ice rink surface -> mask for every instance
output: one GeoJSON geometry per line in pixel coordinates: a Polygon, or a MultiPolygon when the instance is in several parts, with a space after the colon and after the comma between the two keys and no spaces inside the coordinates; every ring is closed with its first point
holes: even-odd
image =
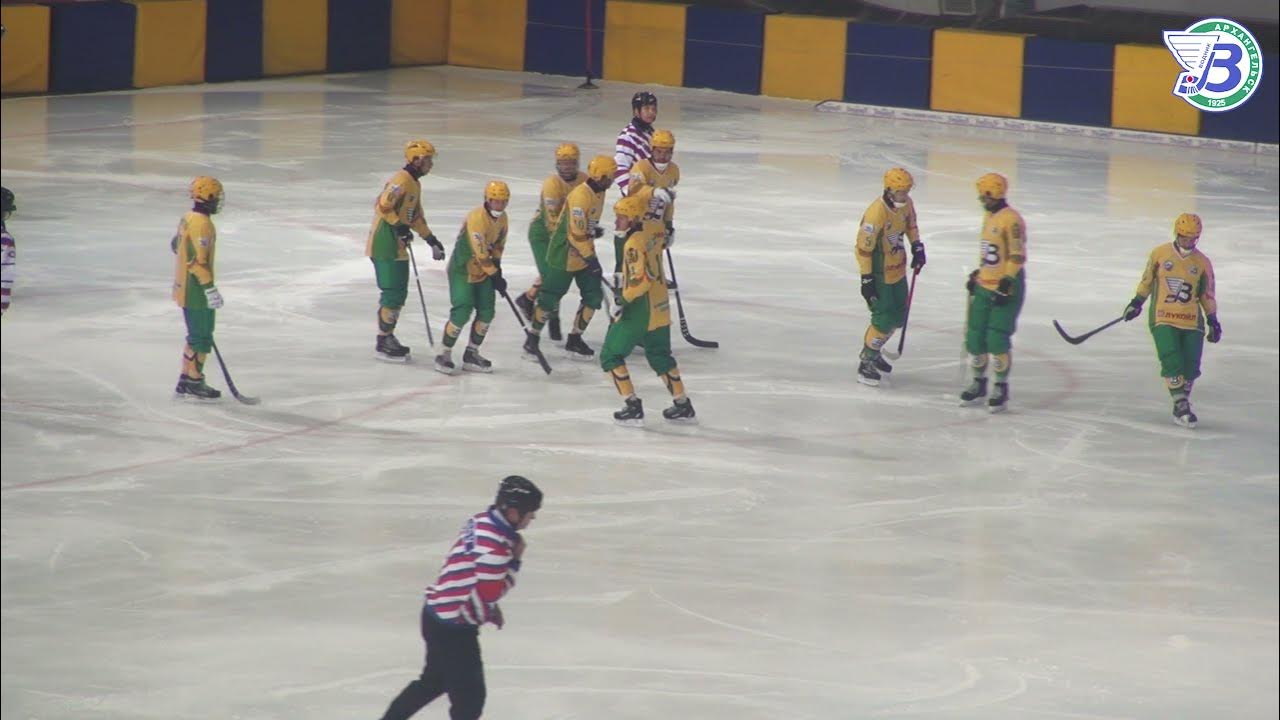
{"type": "MultiPolygon", "coordinates": [[[[448,246],[490,177],[511,183],[512,234],[504,267],[515,290],[535,275],[524,232],[559,141],[579,141],[585,157],[611,150],[637,86],[608,82],[600,92],[577,92],[575,79],[441,67],[3,102],[3,183],[17,193],[18,289],[3,323],[3,719],[373,719],[420,668],[419,601],[465,517],[486,507],[501,476],[524,473],[547,491],[517,588],[503,601],[508,627],[483,631],[491,718],[649,720],[1271,718],[1277,716],[1278,182],[1277,157],[816,114],[810,103],[661,87],[659,126],[675,131],[681,172],[675,255],[692,333],[722,343],[714,352],[672,341],[701,425],[666,427],[657,412],[670,401],[639,355],[629,365],[651,417],[644,431],[613,426],[617,395],[598,367],[550,354],[553,376],[519,359],[520,328],[502,303],[485,349],[495,373],[449,377],[433,372],[413,285],[398,333],[417,361],[402,367],[373,360],[377,290],[363,248],[375,198],[409,138],[428,137],[440,153],[423,186],[428,221],[448,246]],[[1147,328],[1125,323],[1073,348],[1055,335],[1052,318],[1078,333],[1116,317],[1132,295],[1146,257],[1184,210],[1204,217],[1202,249],[1215,264],[1224,340],[1208,346],[1193,399],[1200,428],[1175,427],[1147,328]],[[1015,340],[1011,411],[1000,417],[959,406],[965,268],[974,267],[981,216],[972,182],[985,171],[1004,172],[1029,229],[1028,297],[1015,340]],[[908,167],[930,262],[918,282],[905,354],[884,388],[855,384],[855,356],[867,321],[851,245],[858,221],[892,165],[908,167]],[[173,262],[168,245],[195,174],[221,177],[228,199],[218,224],[219,344],[241,391],[264,398],[260,406],[173,402],[184,329],[169,295],[173,262]]],[[[449,301],[441,263],[417,256],[437,339],[449,301]]],[[[598,348],[607,322],[598,315],[585,338],[598,348]]],[[[206,370],[214,387],[227,388],[212,358],[206,370]]],[[[419,716],[446,718],[443,699],[419,716]]]]}

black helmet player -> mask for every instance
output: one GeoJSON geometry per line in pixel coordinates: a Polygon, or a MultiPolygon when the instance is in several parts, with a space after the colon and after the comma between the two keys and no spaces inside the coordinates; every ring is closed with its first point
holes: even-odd
{"type": "Polygon", "coordinates": [[[539,510],[543,499],[543,493],[535,484],[521,476],[513,475],[505,478],[501,481],[493,504],[500,510],[513,509],[522,515],[539,510]]]}
{"type": "Polygon", "coordinates": [[[10,214],[16,211],[16,202],[14,193],[7,188],[0,187],[0,218],[7,220],[10,214]]]}
{"type": "Polygon", "coordinates": [[[632,100],[633,111],[641,109],[643,107],[652,105],[656,108],[658,101],[655,95],[648,91],[641,91],[634,94],[632,100]]]}

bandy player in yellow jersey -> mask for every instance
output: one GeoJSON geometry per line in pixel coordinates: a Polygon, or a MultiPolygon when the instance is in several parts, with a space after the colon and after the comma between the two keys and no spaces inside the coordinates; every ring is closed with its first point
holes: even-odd
{"type": "Polygon", "coordinates": [[[394,334],[399,315],[407,296],[409,272],[409,257],[407,249],[415,230],[432,249],[434,260],[445,260],[445,249],[427,225],[422,208],[420,178],[431,171],[436,153],[434,146],[426,140],[414,140],[407,143],[404,150],[405,165],[387,181],[375,204],[375,213],[367,240],[366,253],[372,262],[380,295],[377,320],[378,332],[375,347],[375,358],[396,362],[406,362],[411,349],[400,344],[394,334]]]}
{"type": "Polygon", "coordinates": [[[662,217],[665,227],[665,246],[670,247],[674,241],[674,208],[675,188],[680,180],[680,168],[673,160],[675,141],[673,133],[668,130],[656,130],[652,138],[651,157],[637,161],[631,168],[630,178],[643,177],[646,184],[656,190],[666,189],[671,199],[667,201],[662,217]]]}
{"type": "Polygon", "coordinates": [[[450,354],[463,328],[474,312],[468,344],[462,359],[464,370],[491,373],[491,362],[479,355],[479,348],[495,315],[495,293],[505,293],[507,286],[500,267],[508,232],[508,219],[506,208],[510,198],[509,187],[504,181],[492,180],[485,187],[483,205],[469,213],[458,235],[448,266],[451,311],[443,332],[443,351],[435,358],[434,366],[437,371],[452,375],[456,367],[450,354]]]}
{"type": "Polygon", "coordinates": [[[1222,329],[1217,317],[1215,277],[1211,261],[1196,247],[1202,231],[1202,222],[1198,215],[1183,213],[1174,222],[1174,242],[1158,245],[1150,254],[1134,297],[1124,311],[1124,319],[1129,322],[1140,315],[1146,298],[1154,294],[1156,298],[1149,311],[1148,321],[1166,386],[1174,401],[1173,414],[1176,423],[1194,428],[1198,420],[1190,407],[1189,398],[1194,382],[1199,376],[1206,322],[1209,342],[1216,343],[1221,339],[1222,329]]]}
{"type": "Polygon", "coordinates": [[[192,181],[189,191],[194,206],[179,222],[177,232],[171,240],[171,248],[176,256],[172,297],[183,311],[187,332],[180,378],[175,390],[177,395],[215,401],[222,394],[206,384],[203,369],[208,354],[212,349],[215,312],[225,304],[215,284],[214,267],[216,232],[210,217],[219,211],[224,200],[223,185],[214,177],[200,176],[192,181]]]}
{"type": "Polygon", "coordinates": [[[1025,295],[1026,229],[1021,215],[1007,204],[1008,181],[998,173],[988,173],[977,180],[978,197],[985,213],[980,245],[979,268],[972,272],[966,286],[970,294],[967,314],[965,343],[973,373],[972,383],[960,395],[963,404],[974,404],[987,395],[987,370],[989,356],[995,371],[995,388],[987,402],[988,410],[993,413],[1005,410],[1009,399],[1008,378],[1011,368],[1011,340],[1025,295]]]}
{"type": "Polygon", "coordinates": [[[919,236],[915,209],[909,194],[914,185],[914,178],[904,168],[892,168],[884,174],[882,195],[871,204],[863,215],[856,240],[856,254],[861,280],[861,293],[871,312],[871,321],[864,334],[864,346],[860,353],[857,382],[878,387],[882,373],[892,373],[892,366],[882,357],[881,349],[897,329],[901,328],[906,318],[908,287],[906,272],[908,267],[903,238],[910,240],[911,258],[910,267],[917,272],[926,265],[925,247],[919,236]]]}
{"type": "MultiPolygon", "coordinates": [[[[634,174],[629,176],[628,193],[625,197],[634,197],[644,205],[645,211],[642,221],[645,230],[654,234],[658,239],[664,249],[668,246],[667,225],[666,216],[674,198],[674,191],[667,188],[655,188],[649,184],[648,178],[643,174],[634,174]]],[[[622,229],[614,232],[615,266],[615,274],[623,271],[623,248],[626,241],[627,229],[622,229]]]]}
{"type": "MultiPolygon", "coordinates": [[[[531,287],[516,299],[516,304],[528,320],[532,322],[534,315],[534,305],[546,271],[546,256],[551,236],[557,225],[568,194],[587,180],[586,175],[580,171],[580,152],[577,144],[565,143],[558,146],[555,152],[556,173],[545,179],[542,185],[539,206],[528,228],[528,238],[539,275],[531,287]]],[[[558,309],[548,317],[548,330],[551,340],[558,341],[562,338],[558,309]]]]}

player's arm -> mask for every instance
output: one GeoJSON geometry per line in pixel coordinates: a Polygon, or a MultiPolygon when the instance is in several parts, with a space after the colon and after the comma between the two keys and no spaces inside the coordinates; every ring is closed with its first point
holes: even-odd
{"type": "Polygon", "coordinates": [[[1026,262],[1026,232],[1025,225],[1020,215],[1013,213],[1005,229],[1005,236],[1007,255],[1003,270],[1004,277],[1012,281],[1023,268],[1026,262]]]}
{"type": "Polygon", "coordinates": [[[1157,268],[1159,264],[1157,256],[1158,248],[1150,254],[1145,266],[1143,274],[1135,290],[1135,297],[1144,300],[1151,294],[1156,278],[1157,268]]]}
{"type": "Polygon", "coordinates": [[[863,217],[855,242],[855,254],[857,261],[860,275],[869,275],[873,273],[873,257],[883,229],[883,223],[869,211],[863,217]]]}
{"type": "Polygon", "coordinates": [[[637,233],[632,235],[624,247],[623,284],[621,291],[622,299],[626,304],[644,296],[649,291],[651,284],[646,268],[644,247],[641,235],[637,233]]]}
{"type": "Polygon", "coordinates": [[[486,211],[482,210],[473,211],[468,217],[466,224],[466,231],[473,258],[486,275],[494,275],[499,272],[486,237],[486,224],[482,214],[486,211]]]}
{"type": "Polygon", "coordinates": [[[615,175],[615,183],[619,188],[624,196],[627,195],[631,167],[640,159],[643,153],[628,130],[624,130],[617,138],[614,157],[617,168],[615,175]]]}
{"type": "Polygon", "coordinates": [[[415,209],[413,220],[410,227],[423,238],[433,237],[433,234],[426,221],[420,198],[419,196],[415,209]]]}
{"type": "Polygon", "coordinates": [[[920,240],[916,214],[913,202],[909,207],[906,222],[906,229],[905,233],[912,245],[920,240]]]}
{"type": "Polygon", "coordinates": [[[393,182],[388,182],[385,186],[376,203],[375,209],[380,218],[389,224],[394,226],[400,223],[399,209],[403,198],[403,190],[401,186],[393,182]]]}
{"type": "Polygon", "coordinates": [[[201,287],[207,287],[213,283],[213,276],[209,261],[209,251],[215,241],[215,232],[211,223],[204,222],[200,223],[187,223],[187,239],[191,249],[187,267],[189,272],[196,277],[201,287]]]}
{"type": "Polygon", "coordinates": [[[558,217],[565,202],[565,198],[561,191],[561,187],[556,177],[548,177],[542,184],[540,200],[543,211],[543,217],[548,229],[552,229],[552,224],[558,217]]]}
{"type": "Polygon", "coordinates": [[[16,266],[16,245],[10,236],[5,232],[2,251],[3,265],[0,271],[0,312],[7,309],[10,305],[12,288],[14,283],[16,266]]]}
{"type": "Polygon", "coordinates": [[[591,200],[588,193],[577,193],[579,197],[586,195],[588,199],[586,203],[582,205],[575,203],[573,195],[569,198],[567,210],[569,213],[568,242],[584,260],[595,255],[595,251],[591,225],[589,221],[591,208],[591,200]]]}
{"type": "Polygon", "coordinates": [[[1206,257],[1204,271],[1201,277],[1199,291],[1199,304],[1207,316],[1212,316],[1216,315],[1218,308],[1216,300],[1216,279],[1212,266],[1206,257]]]}

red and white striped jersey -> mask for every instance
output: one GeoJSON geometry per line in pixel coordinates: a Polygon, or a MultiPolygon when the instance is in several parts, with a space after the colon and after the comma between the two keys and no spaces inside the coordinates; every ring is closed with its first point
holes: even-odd
{"type": "Polygon", "coordinates": [[[654,131],[652,127],[646,123],[641,126],[634,118],[621,132],[617,138],[615,150],[615,161],[617,165],[617,170],[615,174],[615,182],[624,197],[627,193],[630,171],[632,165],[641,160],[651,158],[651,141],[654,131]]]}
{"type": "Polygon", "coordinates": [[[480,626],[495,619],[499,614],[497,603],[514,585],[521,562],[513,557],[513,550],[518,534],[494,506],[487,511],[477,514],[465,523],[442,568],[438,580],[425,590],[426,603],[436,617],[446,623],[480,626]]]}
{"type": "Polygon", "coordinates": [[[0,271],[0,312],[7,310],[10,304],[12,288],[16,269],[16,247],[13,237],[4,229],[0,234],[0,243],[3,265],[0,271]]]}

